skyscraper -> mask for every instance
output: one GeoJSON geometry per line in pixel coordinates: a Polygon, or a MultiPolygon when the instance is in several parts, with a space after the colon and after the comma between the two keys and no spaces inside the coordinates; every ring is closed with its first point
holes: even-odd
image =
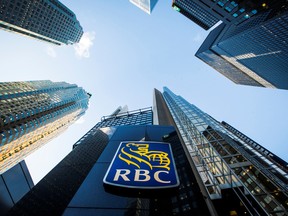
{"type": "Polygon", "coordinates": [[[226,25],[222,24],[211,32],[197,52],[196,56],[233,81],[238,84],[259,86],[284,89],[288,89],[288,68],[287,63],[288,55],[287,51],[288,25],[287,21],[288,17],[287,9],[288,5],[285,1],[279,8],[268,10],[258,14],[240,25],[226,25]]]}
{"type": "Polygon", "coordinates": [[[208,36],[197,52],[196,56],[225,76],[237,84],[275,88],[288,89],[288,81],[287,66],[286,62],[288,58],[287,49],[287,39],[288,35],[287,14],[288,5],[286,0],[257,1],[241,1],[235,0],[231,1],[189,0],[173,0],[172,7],[187,17],[206,30],[214,26],[216,23],[221,21],[221,25],[217,26],[208,36]]]}
{"type": "Polygon", "coordinates": [[[221,21],[216,16],[212,14],[204,8],[198,3],[194,1],[187,0],[181,1],[173,0],[172,6],[174,10],[179,12],[191,20],[204,29],[207,30],[213,26],[218,22],[221,21]]]}
{"type": "Polygon", "coordinates": [[[6,215],[9,209],[23,197],[34,185],[26,164],[24,160],[7,171],[3,174],[0,175],[0,192],[1,190],[0,197],[0,215],[6,215]]]}
{"type": "Polygon", "coordinates": [[[217,1],[205,0],[173,0],[172,5],[173,9],[179,12],[206,30],[210,29],[213,26],[220,21],[227,24],[238,24],[250,18],[256,14],[264,9],[263,4],[264,1],[258,1],[248,0],[244,1],[238,0],[221,0],[217,1]]]}
{"type": "Polygon", "coordinates": [[[142,10],[149,14],[151,14],[153,9],[154,9],[155,6],[158,1],[159,0],[129,0],[130,2],[138,7],[142,10]]]}
{"type": "Polygon", "coordinates": [[[40,1],[30,0],[1,0],[0,5],[0,28],[13,32],[58,45],[65,44],[71,44],[79,42],[83,34],[82,28],[76,18],[75,14],[58,0],[44,0],[40,1]]]}
{"type": "Polygon", "coordinates": [[[195,55],[200,59],[237,84],[284,89],[288,89],[288,75],[287,73],[288,67],[286,63],[288,58],[287,49],[288,28],[287,27],[287,14],[288,4],[286,0],[257,1],[247,0],[249,1],[231,0],[224,1],[198,0],[173,0],[172,5],[173,8],[187,17],[206,30],[221,22],[221,25],[212,30],[195,55]]]}
{"type": "Polygon", "coordinates": [[[191,166],[195,168],[195,173],[199,178],[198,184],[204,185],[209,197],[212,201],[223,199],[225,196],[230,197],[232,204],[241,204],[236,208],[240,209],[245,206],[243,213],[245,212],[249,215],[286,215],[288,210],[288,164],[255,142],[226,123],[220,123],[213,118],[171,91],[165,87],[163,95],[184,143],[191,159],[191,166]],[[237,196],[239,199],[232,202],[237,196]]]}
{"type": "Polygon", "coordinates": [[[63,82],[39,81],[29,81],[25,82],[12,82],[0,83],[0,112],[1,116],[0,121],[0,174],[4,172],[22,160],[28,155],[58,135],[85,113],[88,107],[88,103],[90,95],[81,88],[74,84],[70,84],[63,82]]]}
{"type": "MultiPolygon", "coordinates": [[[[287,215],[288,205],[287,185],[288,177],[287,163],[225,122],[219,122],[165,87],[163,93],[154,90],[153,118],[151,109],[143,109],[130,112],[120,113],[122,108],[117,109],[112,115],[102,118],[102,122],[97,124],[74,145],[74,150],[65,158],[26,195],[14,206],[9,215],[63,215],[67,216],[76,215],[200,215],[287,215]],[[157,162],[156,167],[167,161],[165,152],[149,151],[146,147],[151,145],[156,142],[170,143],[180,183],[178,187],[171,190],[162,189],[158,191],[140,188],[134,186],[126,188],[115,186],[112,191],[105,183],[105,173],[110,170],[115,158],[121,159],[124,155],[128,156],[126,162],[131,168],[117,170],[119,175],[114,177],[115,183],[120,177],[127,183],[138,181],[148,181],[153,178],[145,167],[157,162]],[[124,148],[118,149],[129,141],[130,153],[125,152],[124,148]],[[139,149],[134,149],[130,146],[138,141],[142,144],[139,149]],[[149,163],[145,158],[150,154],[154,154],[154,160],[149,163]],[[134,171],[139,173],[134,177],[130,175],[134,171]],[[141,115],[145,116],[146,121],[142,121],[141,115]],[[141,123],[134,126],[134,122],[141,123]],[[120,121],[124,123],[121,127],[120,121]]],[[[168,171],[163,172],[157,174],[153,177],[164,184],[169,183],[169,179],[163,179],[168,171]]]]}
{"type": "Polygon", "coordinates": [[[237,84],[242,84],[254,86],[265,87],[265,86],[269,87],[273,87],[268,83],[253,72],[252,71],[247,69],[250,73],[252,75],[248,75],[248,74],[243,72],[242,67],[238,67],[234,64],[232,64],[224,58],[223,58],[212,50],[211,48],[217,37],[218,37],[225,27],[225,24],[221,24],[213,30],[211,31],[207,37],[204,42],[198,50],[195,55],[204,62],[212,67],[220,73],[225,76],[232,81],[237,84]]]}
{"type": "MultiPolygon", "coordinates": [[[[87,135],[100,128],[110,127],[114,126],[135,125],[152,125],[153,123],[153,113],[151,107],[143,108],[138,110],[128,111],[128,108],[126,104],[124,107],[119,106],[111,115],[105,116],[102,117],[100,122],[97,123],[87,134],[87,135]]],[[[78,145],[82,143],[83,139],[82,138],[76,142],[73,146],[73,148],[77,147],[78,145]]]]}

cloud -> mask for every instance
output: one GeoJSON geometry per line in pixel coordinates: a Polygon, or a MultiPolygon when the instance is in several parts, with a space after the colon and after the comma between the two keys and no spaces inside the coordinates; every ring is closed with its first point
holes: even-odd
{"type": "Polygon", "coordinates": [[[82,37],[79,43],[75,44],[74,47],[75,50],[75,54],[81,58],[89,58],[90,56],[90,50],[93,45],[93,41],[95,38],[95,32],[85,32],[82,37]]]}
{"type": "Polygon", "coordinates": [[[57,54],[54,48],[49,46],[49,47],[46,48],[46,51],[47,55],[53,58],[56,58],[57,56],[57,54]]]}
{"type": "Polygon", "coordinates": [[[202,42],[204,39],[203,35],[199,33],[198,33],[191,39],[195,42],[202,42]]]}

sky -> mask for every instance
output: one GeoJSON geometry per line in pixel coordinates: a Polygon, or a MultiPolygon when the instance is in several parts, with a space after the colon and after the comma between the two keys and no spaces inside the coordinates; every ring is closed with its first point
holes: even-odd
{"type": "Polygon", "coordinates": [[[161,91],[164,85],[219,121],[224,120],[252,139],[282,158],[288,160],[288,147],[287,143],[288,135],[288,90],[283,90],[237,85],[198,59],[194,55],[209,32],[204,30],[182,15],[171,8],[171,0],[160,0],[150,16],[126,0],[84,0],[78,1],[62,0],[61,2],[71,9],[76,15],[85,32],[79,44],[66,46],[56,46],[20,35],[0,30],[1,46],[0,52],[1,70],[1,82],[39,80],[63,81],[76,84],[92,94],[88,110],[85,115],[62,134],[29,156],[25,159],[35,184],[43,177],[72,150],[72,145],[79,139],[100,120],[102,116],[111,114],[118,106],[128,105],[129,111],[152,106],[154,87],[161,91]]]}

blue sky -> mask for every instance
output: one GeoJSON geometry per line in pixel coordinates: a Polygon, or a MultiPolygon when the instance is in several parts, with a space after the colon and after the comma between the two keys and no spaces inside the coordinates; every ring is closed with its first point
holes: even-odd
{"type": "Polygon", "coordinates": [[[287,129],[288,115],[288,91],[236,85],[213,69],[198,59],[194,55],[208,33],[182,15],[172,9],[171,0],[158,2],[153,12],[150,16],[136,7],[127,0],[83,0],[79,1],[61,0],[64,4],[74,11],[85,32],[82,42],[75,46],[55,46],[26,37],[0,30],[1,46],[0,54],[1,64],[1,81],[45,80],[64,81],[77,84],[92,94],[89,109],[83,118],[73,125],[64,133],[28,157],[26,161],[30,170],[33,180],[37,182],[71,151],[72,145],[105,115],[112,113],[118,106],[127,104],[130,110],[152,106],[152,98],[153,88],[161,89],[165,86],[220,121],[224,120],[257,142],[288,161],[287,129]]]}

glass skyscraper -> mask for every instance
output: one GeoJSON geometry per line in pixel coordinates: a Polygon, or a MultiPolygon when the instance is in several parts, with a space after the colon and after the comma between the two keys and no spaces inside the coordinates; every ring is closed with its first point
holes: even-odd
{"type": "Polygon", "coordinates": [[[81,88],[74,84],[70,84],[63,82],[39,81],[28,81],[24,82],[6,82],[0,83],[0,112],[1,116],[0,121],[0,174],[4,172],[18,163],[31,153],[65,130],[70,125],[82,116],[88,108],[88,102],[91,95],[86,92],[81,88]]]}
{"type": "Polygon", "coordinates": [[[0,0],[0,28],[13,32],[58,45],[65,44],[71,44],[79,42],[83,34],[82,28],[76,18],[75,14],[58,0],[43,0],[39,1],[31,0],[0,0]]]}
{"type": "Polygon", "coordinates": [[[179,12],[191,20],[204,29],[207,30],[214,26],[217,22],[221,21],[227,24],[239,24],[252,17],[260,11],[266,8],[262,6],[263,1],[256,1],[248,0],[244,1],[238,0],[185,0],[173,0],[172,5],[173,9],[179,12]]]}
{"type": "Polygon", "coordinates": [[[149,14],[151,14],[153,9],[154,9],[155,6],[158,1],[159,0],[129,0],[130,2],[138,7],[142,10],[149,14]]]}
{"type": "Polygon", "coordinates": [[[260,13],[238,26],[231,25],[223,26],[219,26],[211,32],[197,52],[196,56],[233,81],[238,84],[259,86],[284,89],[288,89],[288,68],[287,64],[288,56],[287,49],[288,27],[288,15],[287,11],[288,3],[282,5],[287,10],[280,10],[281,8],[260,13]]]}
{"type": "Polygon", "coordinates": [[[6,172],[0,175],[0,192],[1,190],[0,197],[0,215],[6,215],[8,211],[12,208],[14,204],[18,202],[34,185],[26,164],[24,160],[18,164],[13,167],[6,172]]]}
{"type": "Polygon", "coordinates": [[[287,19],[288,3],[284,0],[258,1],[246,0],[248,1],[232,0],[173,0],[172,5],[173,8],[187,17],[206,30],[212,28],[217,22],[222,23],[212,30],[195,55],[200,59],[237,84],[273,88],[288,89],[288,67],[286,63],[288,58],[287,50],[288,26],[287,19]]]}
{"type": "MultiPolygon", "coordinates": [[[[100,128],[129,125],[152,125],[153,123],[153,114],[152,109],[151,107],[143,108],[139,110],[128,111],[128,107],[126,105],[123,107],[119,106],[111,115],[105,116],[102,117],[100,122],[99,122],[83,137],[87,136],[95,131],[100,128]]],[[[73,146],[73,148],[77,147],[78,145],[82,143],[83,139],[82,137],[81,139],[76,142],[73,146]]]]}
{"type": "Polygon", "coordinates": [[[207,30],[213,26],[219,21],[220,21],[216,16],[212,14],[203,7],[199,3],[195,1],[185,0],[173,0],[172,6],[174,10],[178,11],[179,12],[191,20],[204,29],[207,30]]]}
{"type": "Polygon", "coordinates": [[[199,178],[199,184],[203,184],[209,197],[212,201],[223,199],[226,194],[233,198],[238,197],[238,203],[241,204],[237,208],[245,207],[243,211],[250,215],[287,215],[288,207],[288,164],[225,122],[221,123],[188,102],[180,96],[176,95],[165,87],[163,95],[184,143],[191,159],[191,165],[195,170],[199,178]]]}
{"type": "Polygon", "coordinates": [[[287,215],[288,205],[287,185],[288,179],[287,163],[227,123],[219,122],[165,87],[163,93],[154,89],[153,108],[146,108],[130,112],[120,107],[111,115],[105,117],[98,123],[75,144],[73,150],[47,175],[27,194],[14,206],[8,215],[63,215],[67,216],[80,215],[175,215],[183,216],[194,215],[204,216],[209,215],[287,215]],[[119,146],[122,141],[163,142],[170,143],[172,150],[180,183],[179,187],[169,192],[165,190],[157,191],[152,190],[148,193],[134,188],[137,193],[133,193],[126,189],[109,189],[102,180],[119,146]]]}

